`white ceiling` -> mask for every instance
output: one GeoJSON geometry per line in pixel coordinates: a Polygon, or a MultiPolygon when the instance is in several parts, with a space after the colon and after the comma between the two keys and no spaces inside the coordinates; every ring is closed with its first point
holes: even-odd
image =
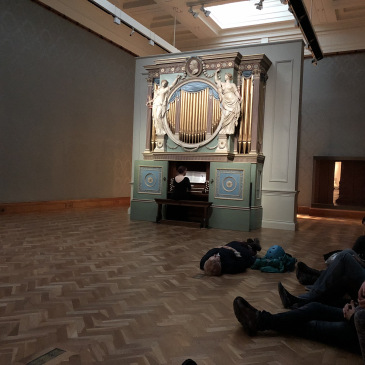
{"type": "MultiPolygon", "coordinates": [[[[107,0],[113,5],[142,25],[181,51],[217,48],[239,45],[248,45],[260,43],[284,41],[303,38],[300,29],[294,25],[295,21],[289,20],[271,24],[264,24],[221,30],[210,17],[206,17],[199,9],[202,4],[209,6],[239,1],[241,0],[208,0],[204,1],[166,0],[107,0]],[[192,4],[194,10],[200,13],[195,19],[188,11],[192,4]]],[[[331,53],[359,50],[365,50],[365,0],[303,0],[324,55],[331,53]]],[[[88,0],[37,0],[58,12],[107,39],[117,44],[137,56],[147,56],[167,52],[157,46],[150,46],[146,38],[136,33],[130,36],[131,29],[124,24],[116,25],[113,21],[113,17],[88,0]]],[[[272,2],[280,3],[280,0],[264,0],[263,6],[269,6],[272,2]]],[[[287,8],[287,5],[280,5],[287,8]]]]}

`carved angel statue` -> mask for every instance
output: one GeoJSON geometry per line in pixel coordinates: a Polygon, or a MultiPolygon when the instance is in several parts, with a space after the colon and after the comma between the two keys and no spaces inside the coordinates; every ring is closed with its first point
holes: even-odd
{"type": "Polygon", "coordinates": [[[153,122],[157,135],[162,135],[166,134],[166,133],[163,121],[166,113],[167,105],[167,97],[169,92],[176,84],[181,77],[179,74],[169,87],[167,80],[162,80],[160,85],[154,93],[154,98],[146,103],[147,106],[152,104],[152,112],[153,122]]]}
{"type": "Polygon", "coordinates": [[[219,80],[217,75],[220,70],[219,68],[215,73],[215,81],[217,85],[218,89],[219,96],[221,103],[221,112],[222,127],[218,134],[225,134],[229,135],[234,134],[235,128],[238,123],[238,119],[240,115],[240,107],[241,97],[239,93],[235,84],[231,82],[232,78],[232,74],[228,73],[225,74],[225,82],[222,82],[219,80]]]}

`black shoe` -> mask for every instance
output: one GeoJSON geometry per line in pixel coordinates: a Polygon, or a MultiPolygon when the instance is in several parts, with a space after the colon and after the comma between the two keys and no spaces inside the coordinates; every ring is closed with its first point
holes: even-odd
{"type": "Polygon", "coordinates": [[[261,247],[260,242],[258,238],[254,238],[254,239],[249,238],[248,237],[247,242],[252,249],[252,250],[257,252],[261,251],[262,248],[261,247]]]}
{"type": "Polygon", "coordinates": [[[284,287],[280,281],[278,284],[278,290],[280,298],[284,308],[289,309],[297,308],[304,305],[308,303],[307,301],[301,298],[295,296],[289,293],[284,287]]]}
{"type": "Polygon", "coordinates": [[[257,332],[257,322],[259,311],[248,303],[246,300],[241,297],[236,297],[233,303],[234,312],[237,319],[241,324],[248,335],[251,336],[255,335],[257,332]]]}
{"type": "Polygon", "coordinates": [[[297,265],[300,270],[301,271],[307,274],[319,277],[321,273],[321,271],[310,267],[303,262],[298,262],[298,264],[297,265]]]}
{"type": "Polygon", "coordinates": [[[312,285],[317,280],[320,275],[321,272],[315,269],[309,268],[306,264],[302,262],[298,262],[297,265],[296,276],[299,282],[303,285],[312,285]]]}

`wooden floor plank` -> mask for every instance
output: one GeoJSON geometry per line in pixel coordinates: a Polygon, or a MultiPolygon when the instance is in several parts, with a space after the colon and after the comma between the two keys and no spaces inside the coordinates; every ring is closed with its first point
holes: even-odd
{"type": "Polygon", "coordinates": [[[262,256],[271,245],[278,244],[295,257],[319,269],[325,268],[323,254],[332,250],[350,247],[363,228],[360,221],[351,219],[320,218],[299,216],[299,228],[297,232],[268,229],[261,229],[247,233],[226,230],[189,228],[137,221],[131,222],[126,207],[115,207],[55,212],[9,214],[1,216],[0,235],[0,364],[25,364],[55,348],[65,350],[63,354],[51,360],[46,364],[107,364],[180,365],[186,358],[192,358],[200,365],[270,364],[275,365],[310,364],[362,364],[361,357],[320,343],[269,333],[250,338],[246,335],[235,318],[232,308],[233,299],[240,294],[259,309],[270,310],[275,313],[283,310],[277,291],[278,280],[296,295],[304,289],[297,281],[294,273],[275,274],[249,270],[244,274],[215,277],[205,277],[199,269],[200,258],[210,248],[238,239],[258,236],[263,247],[262,256]]]}

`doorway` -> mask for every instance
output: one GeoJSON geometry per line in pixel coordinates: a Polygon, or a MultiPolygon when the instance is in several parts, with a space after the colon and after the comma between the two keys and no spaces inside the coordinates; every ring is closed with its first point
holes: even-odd
{"type": "Polygon", "coordinates": [[[312,207],[340,209],[361,210],[365,210],[365,159],[352,159],[344,157],[316,156],[314,158],[312,201],[312,207]]]}

